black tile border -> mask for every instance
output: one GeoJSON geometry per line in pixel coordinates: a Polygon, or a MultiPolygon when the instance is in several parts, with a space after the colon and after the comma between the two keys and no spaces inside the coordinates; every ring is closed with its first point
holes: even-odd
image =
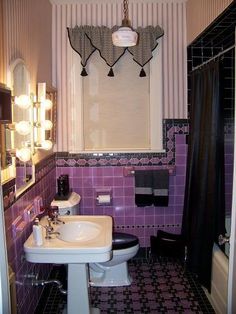
{"type": "MultiPolygon", "coordinates": [[[[159,166],[173,171],[173,167],[175,164],[175,134],[181,134],[188,135],[189,129],[188,119],[163,119],[163,143],[165,152],[159,153],[113,153],[112,156],[109,154],[103,154],[103,156],[94,156],[94,154],[88,154],[84,153],[78,154],[72,154],[68,152],[59,152],[53,153],[41,160],[35,164],[35,183],[25,190],[18,198],[20,198],[32,188],[42,179],[52,171],[55,167],[77,167],[124,166],[159,166]]],[[[6,182],[3,186],[3,194],[5,197],[5,202],[4,211],[8,208],[17,200],[15,196],[15,178],[6,182]]]]}
{"type": "Polygon", "coordinates": [[[134,153],[103,153],[101,157],[99,154],[85,153],[56,152],[56,165],[59,167],[84,167],[117,166],[164,166],[166,167],[175,165],[175,134],[181,134],[188,135],[189,130],[188,125],[188,119],[163,119],[163,147],[166,152],[156,153],[147,153],[149,152],[141,153],[142,152],[134,153]]]}

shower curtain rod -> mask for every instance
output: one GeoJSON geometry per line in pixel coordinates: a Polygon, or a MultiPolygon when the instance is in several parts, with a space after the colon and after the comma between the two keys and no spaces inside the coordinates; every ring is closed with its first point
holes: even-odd
{"type": "Polygon", "coordinates": [[[217,54],[217,55],[211,58],[199,65],[193,68],[191,72],[195,71],[196,70],[206,64],[219,57],[229,51],[233,49],[233,47],[234,49],[236,45],[235,44],[233,45],[217,54]]]}

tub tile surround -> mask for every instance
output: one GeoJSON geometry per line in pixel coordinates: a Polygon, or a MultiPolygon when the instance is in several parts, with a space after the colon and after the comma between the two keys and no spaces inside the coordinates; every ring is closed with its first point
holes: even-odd
{"type": "MultiPolygon", "coordinates": [[[[14,200],[10,205],[5,207],[5,221],[7,245],[8,261],[16,276],[17,313],[21,314],[33,313],[42,292],[42,287],[31,287],[31,278],[26,278],[34,274],[38,274],[39,279],[47,279],[51,269],[51,265],[43,264],[38,264],[28,263],[24,258],[24,254],[23,245],[26,240],[32,231],[32,222],[27,223],[23,231],[18,233],[14,236],[12,229],[12,223],[18,216],[23,214],[23,210],[30,204],[33,203],[34,198],[39,195],[43,197],[43,205],[46,206],[50,204],[55,194],[55,180],[56,176],[55,161],[54,154],[41,163],[38,164],[36,168],[36,183],[17,199],[14,198],[14,200]]],[[[3,193],[9,196],[13,189],[13,184],[6,187],[5,188],[3,193]]]]}
{"type": "Polygon", "coordinates": [[[165,119],[163,125],[163,133],[165,153],[145,154],[120,154],[97,156],[90,154],[81,155],[77,154],[61,153],[56,153],[56,176],[63,174],[69,175],[71,189],[82,196],[80,207],[81,214],[90,215],[111,215],[114,220],[114,228],[118,231],[129,232],[139,237],[141,247],[150,247],[150,236],[156,234],[157,230],[161,229],[169,232],[180,233],[183,207],[185,183],[186,161],[187,151],[186,136],[188,133],[188,125],[187,120],[165,119]],[[135,170],[156,169],[169,169],[170,174],[169,181],[169,207],[137,207],[135,204],[135,185],[134,176],[124,176],[125,167],[129,167],[133,166],[135,170]],[[112,204],[109,206],[100,206],[96,204],[96,190],[111,188],[112,192],[112,204]]]}

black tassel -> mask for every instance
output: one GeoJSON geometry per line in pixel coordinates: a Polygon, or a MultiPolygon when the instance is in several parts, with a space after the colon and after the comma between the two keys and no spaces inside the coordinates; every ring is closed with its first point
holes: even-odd
{"type": "Polygon", "coordinates": [[[81,72],[81,76],[87,76],[88,75],[84,66],[81,72]]]}
{"type": "Polygon", "coordinates": [[[114,73],[112,67],[111,67],[109,72],[108,75],[110,77],[114,77],[114,73]]]}
{"type": "Polygon", "coordinates": [[[143,68],[142,68],[139,75],[141,77],[146,77],[146,74],[143,68]]]}

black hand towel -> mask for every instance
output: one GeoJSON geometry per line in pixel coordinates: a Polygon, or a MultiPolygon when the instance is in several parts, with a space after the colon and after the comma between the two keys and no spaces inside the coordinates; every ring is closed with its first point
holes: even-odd
{"type": "Polygon", "coordinates": [[[157,206],[164,207],[168,206],[169,194],[169,171],[164,169],[160,170],[154,170],[153,173],[153,202],[154,206],[157,206]]]}
{"type": "Polygon", "coordinates": [[[153,197],[152,190],[153,182],[152,170],[135,170],[135,202],[138,207],[142,207],[149,206],[153,204],[153,197]]]}

